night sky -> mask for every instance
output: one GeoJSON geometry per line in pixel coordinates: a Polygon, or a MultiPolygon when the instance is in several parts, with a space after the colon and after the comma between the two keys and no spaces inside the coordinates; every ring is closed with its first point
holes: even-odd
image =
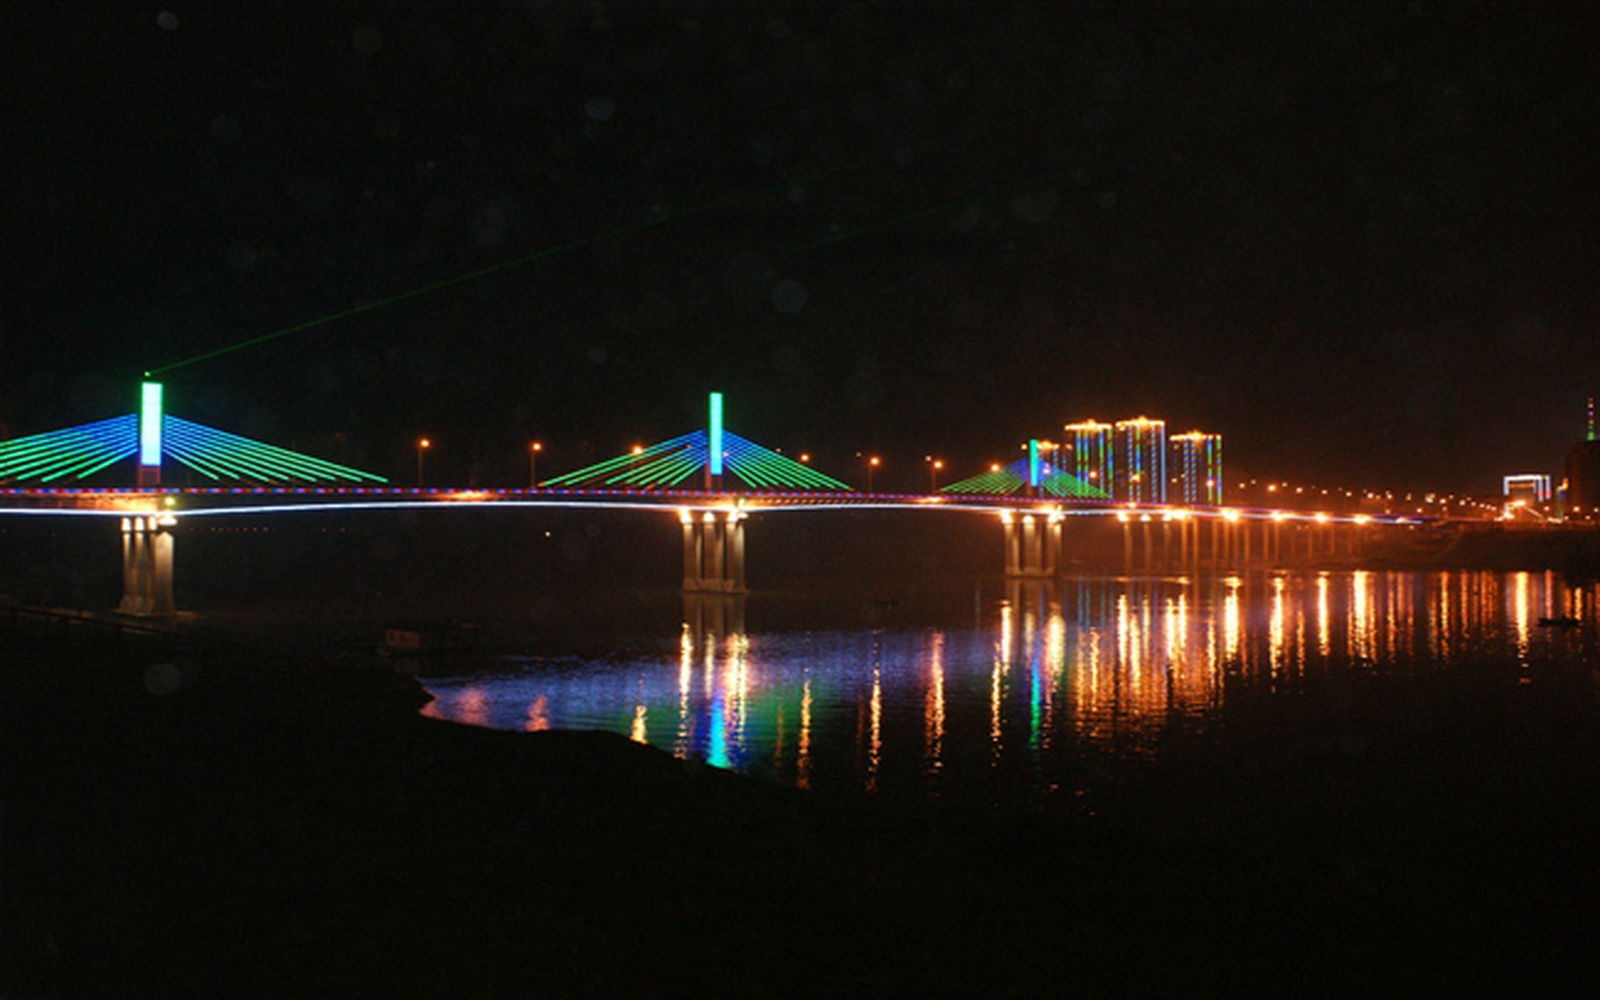
{"type": "Polygon", "coordinates": [[[1224,434],[1229,473],[1375,488],[1495,491],[1504,472],[1556,471],[1600,385],[1600,11],[1589,5],[807,3],[5,4],[0,73],[4,88],[0,431],[10,437],[132,411],[141,372],[163,367],[171,413],[409,481],[417,435],[432,437],[438,479],[500,486],[526,483],[528,441],[545,442],[540,471],[550,474],[703,425],[706,390],[726,392],[731,429],[859,482],[861,451],[884,455],[879,486],[925,487],[924,454],[966,475],[1073,420],[1148,415],[1224,434]],[[182,361],[398,296],[397,300],[202,361],[182,361]]]}

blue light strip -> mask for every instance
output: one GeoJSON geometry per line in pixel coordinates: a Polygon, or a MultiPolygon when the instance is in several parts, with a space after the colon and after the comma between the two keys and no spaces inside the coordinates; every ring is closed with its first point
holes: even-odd
{"type": "Polygon", "coordinates": [[[167,417],[164,424],[169,443],[167,450],[178,460],[211,478],[229,477],[270,482],[299,479],[306,481],[361,481],[384,482],[381,477],[173,417],[167,417]]]}
{"type": "Polygon", "coordinates": [[[711,392],[709,402],[709,433],[708,458],[710,475],[717,477],[723,475],[724,451],[723,430],[723,395],[719,392],[711,392]]]}
{"type": "Polygon", "coordinates": [[[68,475],[74,475],[80,479],[135,453],[138,447],[136,418],[132,414],[74,427],[0,442],[0,479],[34,479],[47,482],[68,475]]]}
{"type": "Polygon", "coordinates": [[[143,467],[160,467],[163,451],[162,444],[163,388],[161,383],[147,381],[142,383],[139,419],[139,462],[143,467]]]}

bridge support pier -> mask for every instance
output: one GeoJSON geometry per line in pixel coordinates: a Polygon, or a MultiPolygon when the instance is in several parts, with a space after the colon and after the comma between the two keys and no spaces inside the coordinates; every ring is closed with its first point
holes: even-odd
{"type": "Polygon", "coordinates": [[[684,561],[683,591],[687,593],[747,594],[745,579],[744,513],[738,510],[726,511],[684,512],[680,518],[683,527],[684,561]]]}
{"type": "Polygon", "coordinates": [[[1007,512],[1001,517],[1004,535],[1005,577],[1010,578],[1051,578],[1057,574],[1060,564],[1062,529],[1060,516],[1028,513],[1017,516],[1007,512]]]}
{"type": "Polygon", "coordinates": [[[123,614],[151,617],[169,617],[176,614],[173,592],[173,536],[170,530],[177,522],[170,516],[140,516],[121,519],[124,590],[118,611],[123,614]]]}

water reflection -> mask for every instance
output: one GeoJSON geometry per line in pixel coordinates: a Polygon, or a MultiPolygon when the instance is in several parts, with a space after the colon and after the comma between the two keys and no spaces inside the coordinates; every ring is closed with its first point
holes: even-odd
{"type": "Polygon", "coordinates": [[[1441,671],[1468,657],[1499,657],[1514,668],[1551,655],[1585,655],[1595,642],[1596,586],[1571,587],[1552,573],[1390,573],[1361,571],[1294,575],[1090,578],[1012,583],[992,595],[980,627],[746,633],[744,598],[700,597],[686,604],[682,630],[660,654],[574,662],[507,658],[480,676],[423,676],[437,700],[426,711],[437,717],[502,728],[604,728],[677,754],[806,788],[940,792],[1081,748],[1140,754],[1158,747],[1173,722],[1217,716],[1240,690],[1289,691],[1309,677],[1344,671],[1441,671]]]}

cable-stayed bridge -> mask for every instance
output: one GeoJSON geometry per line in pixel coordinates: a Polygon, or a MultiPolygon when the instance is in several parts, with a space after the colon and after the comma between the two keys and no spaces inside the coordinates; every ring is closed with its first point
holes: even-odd
{"type": "Polygon", "coordinates": [[[1026,458],[923,495],[866,492],[725,429],[721,393],[711,393],[706,427],[552,478],[526,490],[389,486],[382,477],[165,414],[160,383],[144,383],[139,413],[0,442],[0,516],[120,518],[124,587],[120,610],[128,614],[160,616],[175,613],[172,580],[175,529],[185,519],[408,509],[610,509],[674,513],[683,532],[685,592],[742,593],[746,590],[744,524],[752,514],[788,511],[861,510],[943,511],[996,517],[1002,526],[1006,574],[1010,577],[1053,577],[1064,568],[1062,527],[1071,518],[1113,518],[1121,523],[1126,565],[1178,567],[1253,565],[1283,559],[1284,528],[1299,529],[1308,556],[1337,551],[1341,526],[1346,554],[1353,554],[1366,524],[1412,524],[1419,518],[1384,516],[1341,518],[1262,510],[1118,504],[1099,490],[1042,459],[1037,442],[1030,442],[1026,458]],[[79,484],[133,459],[132,487],[92,487],[79,484]],[[162,485],[162,467],[169,459],[209,484],[197,487],[162,485]]]}

